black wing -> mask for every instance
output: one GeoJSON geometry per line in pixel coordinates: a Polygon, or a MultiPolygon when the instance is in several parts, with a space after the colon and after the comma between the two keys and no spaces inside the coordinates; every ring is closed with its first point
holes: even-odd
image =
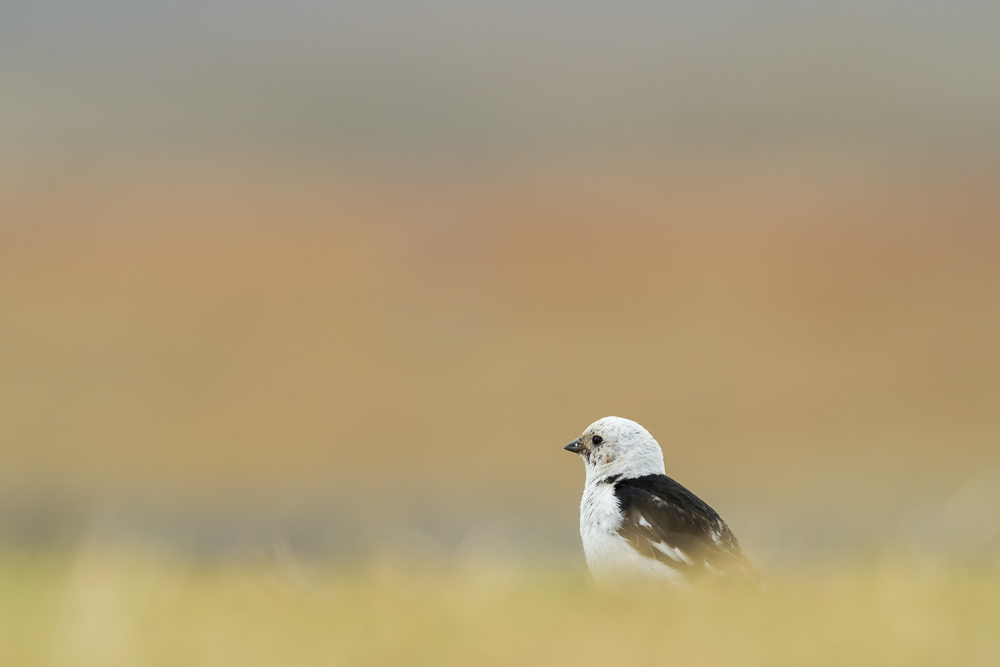
{"type": "Polygon", "coordinates": [[[666,475],[649,475],[641,477],[619,480],[614,490],[624,517],[618,532],[641,554],[689,574],[697,574],[710,568],[723,573],[735,573],[754,577],[753,568],[744,555],[736,538],[717,512],[687,489],[666,475]]]}

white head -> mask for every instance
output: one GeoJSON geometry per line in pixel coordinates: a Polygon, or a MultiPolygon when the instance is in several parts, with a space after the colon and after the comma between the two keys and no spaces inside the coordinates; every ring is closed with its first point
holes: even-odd
{"type": "Polygon", "coordinates": [[[611,416],[601,419],[588,426],[581,437],[568,444],[564,449],[579,454],[584,460],[588,482],[617,474],[627,478],[653,474],[665,474],[662,451],[658,443],[645,428],[632,420],[611,416]]]}

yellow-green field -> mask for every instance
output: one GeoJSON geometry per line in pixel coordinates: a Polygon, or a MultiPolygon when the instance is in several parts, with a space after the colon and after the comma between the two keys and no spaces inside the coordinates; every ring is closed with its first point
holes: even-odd
{"type": "Polygon", "coordinates": [[[351,566],[198,565],[130,552],[90,548],[72,558],[8,552],[0,560],[0,665],[201,666],[248,665],[764,665],[1000,665],[1000,571],[992,568],[926,566],[902,559],[769,576],[766,591],[712,589],[611,592],[595,589],[581,572],[553,563],[532,568],[458,565],[405,566],[386,560],[351,566]]]}

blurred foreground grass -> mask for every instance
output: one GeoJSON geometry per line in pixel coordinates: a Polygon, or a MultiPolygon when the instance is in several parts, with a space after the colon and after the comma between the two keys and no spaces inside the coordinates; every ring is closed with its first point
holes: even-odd
{"type": "Polygon", "coordinates": [[[402,565],[388,560],[350,566],[322,566],[219,563],[194,565],[147,554],[87,548],[73,558],[10,551],[0,557],[0,664],[7,665],[477,665],[596,665],[625,664],[738,665],[1000,665],[1000,572],[994,567],[960,569],[922,566],[900,559],[861,566],[838,566],[768,578],[767,592],[727,590],[649,590],[611,593],[593,588],[581,571],[551,563],[532,567],[402,565]]]}

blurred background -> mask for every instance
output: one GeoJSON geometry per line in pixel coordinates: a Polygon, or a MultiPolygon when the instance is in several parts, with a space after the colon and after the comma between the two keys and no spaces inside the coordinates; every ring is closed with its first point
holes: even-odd
{"type": "Polygon", "coordinates": [[[664,447],[667,471],[721,511],[763,571],[871,549],[913,548],[926,555],[990,555],[1000,551],[1000,107],[1000,4],[988,2],[624,2],[203,2],[6,0],[0,11],[0,544],[73,549],[91,539],[134,542],[187,557],[357,557],[375,553],[549,558],[582,569],[577,524],[583,464],[561,448],[593,421],[610,413],[640,421],[664,447]]]}

